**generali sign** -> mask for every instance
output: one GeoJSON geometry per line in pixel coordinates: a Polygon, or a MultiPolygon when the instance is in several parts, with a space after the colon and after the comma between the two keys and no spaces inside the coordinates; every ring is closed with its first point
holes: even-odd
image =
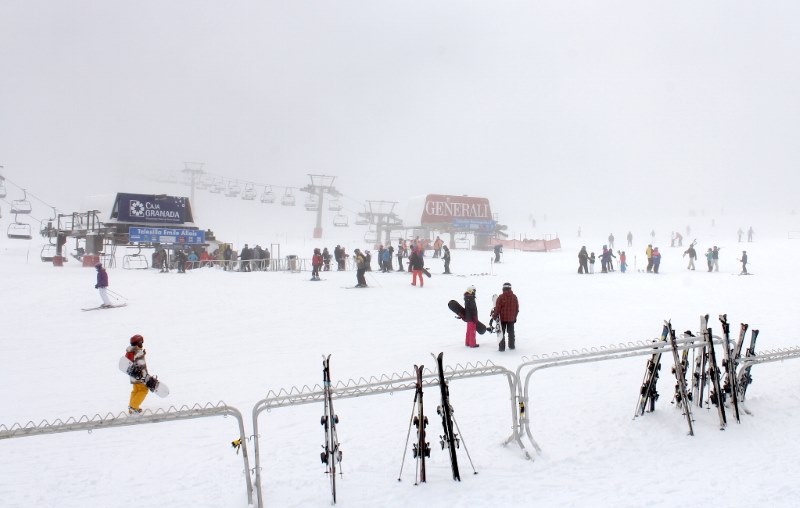
{"type": "Polygon", "coordinates": [[[420,224],[451,223],[455,221],[462,221],[477,222],[492,221],[492,214],[488,198],[482,198],[463,196],[441,195],[427,195],[420,224]]]}

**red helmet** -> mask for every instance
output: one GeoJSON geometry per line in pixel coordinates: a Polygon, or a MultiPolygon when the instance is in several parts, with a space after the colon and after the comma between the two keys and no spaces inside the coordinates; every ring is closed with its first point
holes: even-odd
{"type": "Polygon", "coordinates": [[[143,342],[143,336],[139,334],[135,334],[137,335],[133,335],[130,339],[130,344],[140,346],[143,342]]]}

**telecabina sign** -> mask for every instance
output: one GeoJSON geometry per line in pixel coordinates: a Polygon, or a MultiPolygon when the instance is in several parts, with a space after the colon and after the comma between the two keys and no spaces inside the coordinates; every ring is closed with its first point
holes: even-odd
{"type": "Polygon", "coordinates": [[[421,220],[421,225],[461,222],[474,222],[479,223],[493,220],[488,198],[447,195],[427,195],[421,220]]]}
{"type": "Polygon", "coordinates": [[[183,224],[187,222],[192,222],[190,213],[187,204],[189,199],[182,197],[118,193],[112,216],[121,222],[153,224],[183,224]]]}

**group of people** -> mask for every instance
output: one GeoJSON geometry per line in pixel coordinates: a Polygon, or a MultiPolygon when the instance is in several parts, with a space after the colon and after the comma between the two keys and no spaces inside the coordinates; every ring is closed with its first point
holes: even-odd
{"type": "MultiPolygon", "coordinates": [[[[614,259],[619,259],[619,268],[622,273],[627,272],[627,256],[625,251],[617,251],[618,256],[613,253],[613,243],[611,248],[607,245],[603,245],[601,253],[599,257],[601,264],[601,273],[607,273],[615,271],[614,266],[614,259]]],[[[579,263],[578,274],[592,274],[596,272],[594,268],[597,258],[594,252],[588,253],[586,246],[582,246],[578,254],[579,263]]]]}
{"type": "MultiPolygon", "coordinates": [[[[491,322],[495,322],[495,326],[499,326],[503,337],[498,344],[498,350],[502,352],[506,350],[506,335],[508,335],[508,349],[515,350],[515,325],[519,311],[519,304],[517,296],[513,293],[511,284],[507,282],[502,285],[502,292],[494,302],[494,306],[490,312],[491,322]]],[[[474,285],[470,285],[464,293],[464,311],[463,318],[467,325],[465,339],[465,346],[472,348],[480,347],[476,340],[477,325],[479,321],[476,299],[476,289],[474,285]]]]}

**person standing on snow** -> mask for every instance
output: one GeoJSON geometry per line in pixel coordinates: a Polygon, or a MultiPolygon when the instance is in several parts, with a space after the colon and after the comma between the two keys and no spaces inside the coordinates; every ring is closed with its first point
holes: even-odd
{"type": "Polygon", "coordinates": [[[708,249],[705,256],[706,256],[707,262],[708,272],[711,272],[713,268],[713,252],[711,248],[708,248],[708,249]]]}
{"type": "Polygon", "coordinates": [[[627,243],[628,247],[632,247],[632,245],[633,237],[632,232],[629,231],[627,235],[627,243]]]}
{"type": "Polygon", "coordinates": [[[518,299],[512,290],[511,284],[507,282],[502,285],[502,294],[496,299],[493,315],[500,320],[503,337],[499,344],[499,351],[505,351],[506,343],[506,333],[508,333],[508,349],[515,350],[515,325],[519,311],[518,299]]]}
{"type": "Polygon", "coordinates": [[[661,259],[661,255],[658,249],[658,247],[654,247],[652,253],[652,259],[653,265],[652,270],[655,274],[659,273],[659,268],[661,259]]]}
{"type": "Polygon", "coordinates": [[[652,272],[653,264],[653,251],[652,244],[648,244],[648,245],[646,249],[646,257],[648,261],[647,264],[646,270],[648,273],[652,272]]]}
{"type": "Polygon", "coordinates": [[[148,389],[145,380],[148,374],[145,358],[146,352],[143,347],[143,338],[139,333],[130,338],[130,344],[126,349],[125,357],[133,364],[133,371],[130,377],[130,382],[132,386],[128,410],[129,414],[137,414],[142,413],[141,405],[148,394],[148,389]]]}
{"type": "Polygon", "coordinates": [[[579,263],[578,274],[589,274],[587,263],[588,263],[588,254],[585,246],[582,246],[580,250],[578,255],[579,263]]]}
{"type": "Polygon", "coordinates": [[[101,263],[97,263],[95,267],[97,271],[97,276],[95,288],[98,289],[102,302],[101,307],[104,308],[112,307],[112,304],[108,297],[107,290],[109,283],[108,275],[101,263]]]}
{"type": "Polygon", "coordinates": [[[748,274],[747,268],[746,268],[748,260],[748,257],[746,251],[742,251],[742,256],[740,260],[742,264],[742,269],[741,274],[748,274]]]}
{"type": "Polygon", "coordinates": [[[444,274],[451,274],[450,269],[450,263],[451,257],[450,250],[446,244],[442,246],[443,253],[442,258],[444,262],[444,274]]]}
{"type": "Polygon", "coordinates": [[[690,245],[688,249],[684,252],[684,256],[688,254],[689,256],[689,263],[687,269],[691,270],[695,270],[694,260],[698,259],[697,258],[697,254],[694,248],[695,242],[693,241],[690,245]]]}
{"type": "Polygon", "coordinates": [[[464,293],[464,319],[467,324],[465,340],[465,346],[472,348],[480,347],[476,342],[476,328],[478,320],[478,312],[476,302],[476,290],[474,286],[469,286],[464,293]]]}
{"type": "Polygon", "coordinates": [[[409,269],[412,273],[412,285],[416,286],[417,279],[419,279],[419,285],[421,289],[424,285],[423,273],[424,263],[424,259],[420,253],[420,249],[412,245],[412,251],[409,257],[409,269]]]}
{"type": "Polygon", "coordinates": [[[627,260],[626,256],[625,251],[618,251],[619,255],[619,263],[620,269],[622,273],[626,273],[627,269],[627,260]]]}
{"type": "Polygon", "coordinates": [[[320,279],[319,273],[321,268],[323,264],[323,260],[322,255],[319,248],[315,248],[313,253],[312,260],[312,281],[319,281],[320,279]]]}
{"type": "Polygon", "coordinates": [[[718,272],[719,270],[719,248],[716,246],[714,246],[712,252],[712,259],[714,270],[718,272]]]}
{"type": "Polygon", "coordinates": [[[366,265],[366,261],[364,256],[359,249],[355,249],[354,251],[356,267],[357,267],[357,285],[354,287],[360,288],[364,288],[368,287],[366,281],[365,277],[366,265]]]}

